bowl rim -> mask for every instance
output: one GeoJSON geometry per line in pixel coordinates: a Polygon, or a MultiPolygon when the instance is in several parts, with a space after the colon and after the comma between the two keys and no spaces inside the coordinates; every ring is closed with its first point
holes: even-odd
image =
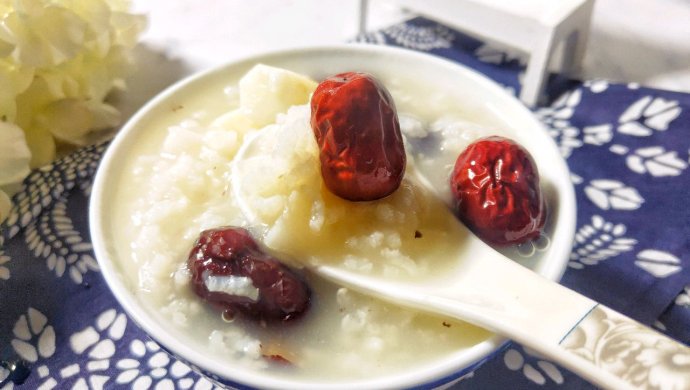
{"type": "MultiPolygon", "coordinates": [[[[140,108],[121,128],[104,154],[94,180],[89,206],[89,225],[94,252],[106,284],[129,317],[164,349],[196,370],[201,371],[215,380],[241,388],[287,388],[318,389],[415,387],[433,384],[440,385],[439,381],[457,379],[469,367],[473,367],[497,353],[508,342],[506,338],[496,335],[464,351],[464,364],[459,364],[456,357],[444,359],[420,375],[418,371],[390,374],[372,379],[343,383],[313,382],[305,383],[295,379],[274,378],[240,369],[235,370],[215,364],[200,352],[176,340],[142,305],[137,303],[137,297],[120,277],[116,259],[111,258],[104,227],[105,223],[102,213],[107,207],[104,201],[107,192],[109,172],[119,163],[117,157],[128,143],[137,136],[137,125],[151,111],[180,90],[224,70],[252,63],[266,62],[273,58],[298,55],[333,54],[343,55],[354,52],[375,55],[406,56],[448,67],[454,67],[472,82],[477,83],[523,115],[531,117],[534,126],[542,132],[545,140],[557,152],[557,146],[544,127],[526,107],[492,80],[462,64],[437,56],[404,48],[358,43],[308,46],[263,52],[242,57],[187,76],[164,89],[140,108]]],[[[574,238],[576,219],[574,190],[569,180],[569,172],[566,162],[558,153],[557,168],[568,174],[558,186],[559,213],[565,213],[560,218],[573,223],[559,223],[559,237],[564,241],[555,255],[561,262],[541,270],[541,274],[551,280],[558,281],[565,271],[574,238]]]]}

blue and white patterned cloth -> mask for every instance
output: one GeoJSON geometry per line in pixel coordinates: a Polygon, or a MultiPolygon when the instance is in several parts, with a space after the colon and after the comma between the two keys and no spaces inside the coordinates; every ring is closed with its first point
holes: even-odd
{"type": "MultiPolygon", "coordinates": [[[[577,82],[553,78],[549,86],[550,104],[534,110],[557,142],[570,167],[577,195],[578,215],[576,240],[563,284],[688,344],[690,335],[690,95],[602,81],[577,82]]],[[[92,179],[106,145],[90,146],[35,172],[25,181],[24,190],[15,196],[15,210],[0,231],[0,361],[22,361],[24,371],[0,367],[0,390],[65,388],[86,389],[112,388],[209,389],[215,386],[195,373],[186,365],[168,356],[126,316],[102,280],[88,238],[87,204],[92,179]],[[12,380],[24,379],[24,385],[14,384],[12,380]]],[[[514,94],[519,90],[519,76],[524,67],[519,58],[421,17],[359,38],[364,41],[425,51],[462,63],[490,77],[514,94]]],[[[517,344],[510,344],[452,389],[593,388],[590,384],[517,344]]]]}

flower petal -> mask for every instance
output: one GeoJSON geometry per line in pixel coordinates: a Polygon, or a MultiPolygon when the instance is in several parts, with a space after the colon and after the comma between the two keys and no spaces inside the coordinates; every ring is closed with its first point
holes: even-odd
{"type": "Polygon", "coordinates": [[[4,191],[0,190],[0,223],[5,220],[8,216],[11,209],[12,204],[10,199],[8,195],[4,191]]]}
{"type": "Polygon", "coordinates": [[[0,189],[7,191],[18,190],[17,185],[30,173],[29,162],[31,158],[31,153],[28,147],[24,133],[19,127],[13,124],[0,121],[0,189]]]}

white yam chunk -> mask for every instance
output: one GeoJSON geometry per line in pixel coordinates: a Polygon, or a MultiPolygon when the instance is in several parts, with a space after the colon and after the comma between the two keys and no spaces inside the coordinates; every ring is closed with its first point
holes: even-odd
{"type": "Polygon", "coordinates": [[[239,82],[240,96],[240,107],[258,128],[275,122],[277,114],[286,112],[289,107],[308,103],[310,94],[317,86],[316,82],[302,75],[283,69],[276,68],[262,64],[258,64],[249,71],[239,82]]]}

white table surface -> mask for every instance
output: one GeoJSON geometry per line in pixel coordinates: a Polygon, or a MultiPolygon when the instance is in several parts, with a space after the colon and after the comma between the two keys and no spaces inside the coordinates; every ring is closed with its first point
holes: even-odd
{"type": "MultiPolygon", "coordinates": [[[[161,89],[186,75],[224,62],[267,50],[305,45],[341,43],[356,35],[358,27],[359,0],[205,0],[201,2],[186,0],[133,0],[133,11],[148,15],[150,25],[142,37],[142,45],[137,51],[138,70],[132,77],[129,89],[120,105],[126,117],[161,89]]],[[[580,79],[605,78],[615,81],[635,82],[648,86],[690,93],[690,0],[597,0],[593,15],[591,35],[580,79]]],[[[411,17],[392,0],[369,0],[370,6],[368,27],[372,29],[384,27],[411,17]]]]}

